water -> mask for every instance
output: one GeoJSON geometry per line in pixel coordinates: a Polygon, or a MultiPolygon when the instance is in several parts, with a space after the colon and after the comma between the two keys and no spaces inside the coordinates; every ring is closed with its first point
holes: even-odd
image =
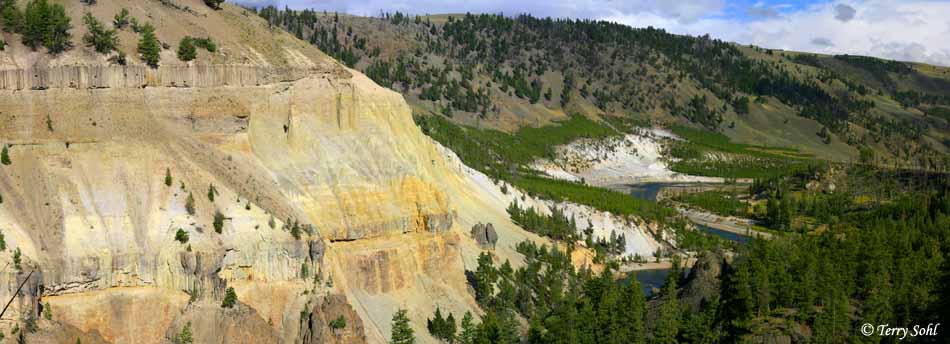
{"type": "MultiPolygon", "coordinates": [[[[639,283],[643,291],[644,295],[648,297],[652,296],[652,288],[661,289],[667,277],[670,273],[672,269],[653,269],[651,270],[643,270],[632,272],[620,282],[625,285],[629,284],[631,276],[636,276],[636,279],[639,283]]],[[[684,275],[689,273],[689,268],[683,268],[684,275]]]]}
{"type": "Polygon", "coordinates": [[[745,244],[752,239],[748,236],[734,233],[721,230],[705,225],[697,223],[694,223],[695,226],[702,231],[712,234],[724,239],[736,242],[740,244],[745,244]]]}
{"type": "Polygon", "coordinates": [[[680,184],[664,183],[646,183],[642,184],[638,184],[628,185],[627,188],[628,192],[632,197],[640,199],[647,200],[655,202],[659,191],[666,187],[675,186],[680,184]]]}
{"type": "MultiPolygon", "coordinates": [[[[627,185],[627,191],[632,197],[645,200],[656,202],[657,196],[662,189],[672,187],[680,187],[691,184],[675,183],[645,183],[643,184],[637,184],[627,185]]],[[[743,244],[748,242],[751,239],[747,236],[724,231],[701,224],[694,223],[700,230],[727,240],[734,241],[743,244]]]]}

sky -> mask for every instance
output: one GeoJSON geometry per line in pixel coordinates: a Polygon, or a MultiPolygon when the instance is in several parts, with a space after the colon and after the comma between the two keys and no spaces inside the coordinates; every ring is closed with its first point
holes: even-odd
{"type": "Polygon", "coordinates": [[[255,6],[275,5],[283,8],[328,10],[368,16],[377,15],[382,11],[392,12],[397,11],[413,14],[464,13],[502,13],[508,15],[527,13],[541,17],[562,17],[606,20],[636,27],[654,26],[675,33],[695,35],[707,34],[723,40],[771,48],[832,54],[854,54],[950,66],[950,0],[736,0],[546,0],[538,1],[514,0],[230,0],[239,4],[255,6]]]}

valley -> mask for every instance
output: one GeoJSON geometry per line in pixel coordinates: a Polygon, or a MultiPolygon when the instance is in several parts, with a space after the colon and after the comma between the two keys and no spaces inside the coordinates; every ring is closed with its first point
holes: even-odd
{"type": "MultiPolygon", "coordinates": [[[[950,318],[950,94],[950,68],[848,55],[823,55],[762,48],[597,20],[487,14],[412,15],[382,11],[376,16],[238,4],[215,0],[0,0],[0,298],[9,302],[0,315],[0,341],[39,343],[509,343],[863,343],[855,331],[862,323],[926,323],[950,318]]],[[[916,342],[941,342],[946,334],[916,342]]]]}

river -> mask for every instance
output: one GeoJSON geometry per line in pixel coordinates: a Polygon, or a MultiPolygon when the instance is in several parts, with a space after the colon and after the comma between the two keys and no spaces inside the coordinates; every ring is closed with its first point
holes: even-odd
{"type": "MultiPolygon", "coordinates": [[[[622,285],[626,285],[630,283],[631,277],[635,275],[637,280],[639,283],[645,296],[650,297],[653,293],[653,288],[662,289],[663,286],[672,269],[652,269],[650,270],[643,270],[631,272],[628,276],[621,280],[622,285]]],[[[691,269],[687,267],[683,267],[683,273],[685,277],[691,269]]]]}
{"type": "MultiPolygon", "coordinates": [[[[658,193],[665,188],[675,188],[684,189],[701,187],[705,184],[697,183],[680,183],[650,183],[626,185],[621,188],[630,195],[635,198],[656,202],[658,193]]],[[[693,222],[699,230],[715,235],[724,239],[741,243],[746,243],[751,239],[747,236],[725,231],[706,225],[693,222]]]]}
{"type": "MultiPolygon", "coordinates": [[[[623,191],[629,193],[632,197],[656,202],[657,196],[662,189],[667,188],[686,188],[700,186],[702,184],[678,183],[647,183],[641,184],[627,185],[623,186],[623,191]]],[[[631,277],[634,273],[643,290],[644,294],[649,297],[652,293],[652,288],[661,288],[671,269],[655,269],[653,270],[644,270],[632,272],[631,277]]],[[[711,227],[707,225],[693,222],[697,229],[724,239],[743,244],[747,243],[751,238],[747,236],[725,231],[711,227]]],[[[624,279],[624,283],[629,283],[630,276],[624,279]]]]}

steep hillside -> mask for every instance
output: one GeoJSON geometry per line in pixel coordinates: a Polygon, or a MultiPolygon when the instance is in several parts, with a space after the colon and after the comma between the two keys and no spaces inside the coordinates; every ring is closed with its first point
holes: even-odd
{"type": "Polygon", "coordinates": [[[419,131],[402,96],[383,87],[242,9],[227,4],[215,11],[198,0],[125,1],[99,0],[94,6],[60,0],[72,24],[71,47],[57,54],[23,45],[20,32],[4,32],[5,48],[0,54],[0,140],[5,161],[0,167],[0,230],[4,243],[0,256],[0,298],[15,300],[0,324],[0,332],[10,336],[25,335],[27,341],[141,343],[169,343],[188,329],[196,343],[251,342],[261,343],[384,342],[389,335],[392,313],[406,307],[421,337],[426,316],[438,305],[457,314],[477,310],[464,276],[482,250],[467,234],[475,223],[492,222],[498,234],[494,257],[520,265],[515,243],[541,239],[516,227],[504,211],[512,198],[419,131]],[[83,43],[82,16],[88,11],[106,23],[124,8],[141,24],[151,22],[163,47],[157,69],[146,66],[136,52],[138,33],[120,29],[117,50],[102,55],[83,43]],[[175,53],[176,45],[186,34],[214,39],[216,52],[201,51],[195,62],[181,62],[175,53]],[[232,307],[223,307],[232,287],[237,301],[232,307]],[[125,65],[111,58],[127,54],[125,65]],[[347,326],[330,325],[341,316],[347,326]]]}
{"type": "Polygon", "coordinates": [[[704,37],[673,35],[654,28],[638,29],[606,22],[483,15],[445,15],[420,17],[385,13],[380,17],[361,17],[314,11],[280,11],[272,7],[256,10],[270,23],[284,28],[365,73],[379,83],[403,93],[418,114],[444,114],[457,123],[512,132],[521,127],[543,125],[563,120],[575,113],[593,118],[618,117],[643,123],[683,124],[726,135],[737,142],[791,148],[825,159],[844,161],[858,158],[861,148],[875,152],[878,158],[909,166],[936,168],[930,161],[944,159],[948,149],[948,111],[950,104],[950,71],[946,68],[852,56],[822,56],[745,47],[704,37]]]}

